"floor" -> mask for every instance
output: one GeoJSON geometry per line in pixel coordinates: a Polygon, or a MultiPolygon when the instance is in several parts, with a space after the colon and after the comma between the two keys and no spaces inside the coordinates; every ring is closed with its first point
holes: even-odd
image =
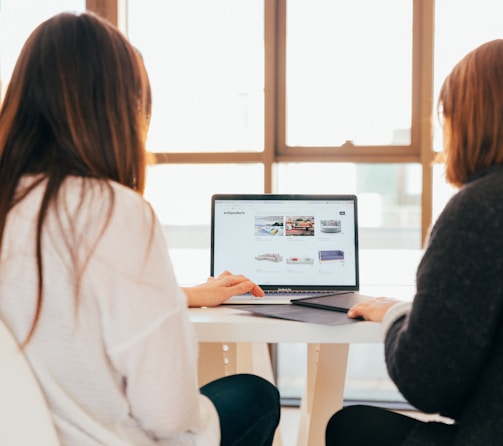
{"type": "Polygon", "coordinates": [[[282,439],[283,446],[297,446],[296,443],[298,428],[299,419],[300,413],[300,409],[292,407],[283,407],[281,414],[281,420],[280,424],[282,439]]]}

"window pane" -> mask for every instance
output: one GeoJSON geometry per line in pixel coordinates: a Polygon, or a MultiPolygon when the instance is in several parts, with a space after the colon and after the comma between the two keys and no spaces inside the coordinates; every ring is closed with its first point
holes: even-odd
{"type": "Polygon", "coordinates": [[[349,193],[358,195],[358,216],[360,231],[360,249],[416,249],[421,247],[421,168],[419,164],[365,164],[343,163],[286,163],[278,166],[278,175],[279,193],[349,193]]]}
{"type": "MultiPolygon", "coordinates": [[[[503,29],[501,25],[501,17],[503,17],[503,2],[499,0],[458,0],[456,4],[456,20],[453,20],[453,11],[451,2],[439,1],[435,2],[434,71],[434,107],[433,116],[436,116],[436,104],[438,93],[445,78],[456,64],[464,55],[484,42],[498,38],[503,38],[503,29]]],[[[434,199],[433,216],[435,220],[455,190],[445,182],[443,166],[439,165],[434,168],[434,199]]],[[[434,119],[434,148],[437,152],[442,150],[442,132],[438,120],[434,119]]]]}
{"type": "Polygon", "coordinates": [[[128,36],[143,54],[151,80],[153,92],[153,110],[148,145],[150,151],[200,152],[217,151],[263,151],[264,127],[264,48],[263,2],[252,0],[214,0],[169,0],[160,2],[155,0],[128,0],[128,36]]]}
{"type": "Polygon", "coordinates": [[[163,224],[172,225],[210,225],[210,200],[212,195],[218,193],[259,193],[263,191],[263,167],[259,164],[241,164],[183,165],[179,164],[173,165],[164,164],[149,166],[147,176],[147,185],[145,193],[145,198],[150,201],[163,224]]]}
{"type": "Polygon", "coordinates": [[[456,20],[453,20],[453,5],[448,2],[442,1],[435,2],[435,31],[434,48],[435,62],[434,79],[435,91],[437,95],[442,82],[457,62],[468,52],[483,43],[490,40],[503,37],[503,30],[501,22],[503,15],[503,2],[499,0],[457,0],[455,7],[456,20]]]}
{"type": "Polygon", "coordinates": [[[85,11],[85,0],[0,0],[0,84],[1,86],[0,97],[2,97],[20,51],[25,41],[34,28],[44,20],[60,12],[67,11],[85,11]]]}
{"type": "MultiPolygon", "coordinates": [[[[435,1],[434,72],[434,108],[436,104],[438,93],[445,78],[460,59],[467,53],[484,42],[498,38],[503,38],[503,29],[501,25],[501,17],[503,17],[503,2],[499,0],[458,0],[456,4],[456,20],[453,20],[453,13],[452,4],[444,1],[435,1]]],[[[435,130],[435,137],[434,150],[442,151],[442,134],[438,121],[434,118],[435,130]]],[[[433,117],[437,115],[435,108],[433,117]]]]}
{"type": "Polygon", "coordinates": [[[179,284],[188,285],[205,282],[210,272],[210,260],[209,256],[210,242],[211,195],[217,193],[259,193],[263,191],[263,165],[255,164],[176,165],[163,164],[148,167],[145,197],[152,205],[165,229],[172,262],[179,284]]]}
{"type": "Polygon", "coordinates": [[[435,164],[433,167],[433,189],[434,191],[432,203],[432,221],[435,222],[439,214],[440,214],[448,200],[449,200],[458,189],[448,184],[445,179],[445,166],[442,164],[435,164]]]}
{"type": "Polygon", "coordinates": [[[412,74],[412,2],[401,0],[360,0],[344,1],[322,0],[289,0],[287,4],[287,144],[291,146],[340,146],[348,139],[357,145],[410,145],[412,74]]]}

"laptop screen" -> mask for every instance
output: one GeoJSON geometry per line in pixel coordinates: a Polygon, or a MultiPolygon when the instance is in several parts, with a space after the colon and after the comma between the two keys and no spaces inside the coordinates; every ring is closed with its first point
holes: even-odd
{"type": "Polygon", "coordinates": [[[217,276],[226,270],[247,276],[267,290],[285,289],[300,290],[359,290],[357,200],[355,195],[287,195],[263,194],[259,195],[213,195],[212,201],[211,244],[211,276],[217,276]]]}

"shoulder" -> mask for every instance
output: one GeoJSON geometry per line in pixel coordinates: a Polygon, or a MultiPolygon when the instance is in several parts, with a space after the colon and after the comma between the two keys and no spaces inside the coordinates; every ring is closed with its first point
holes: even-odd
{"type": "Polygon", "coordinates": [[[448,202],[438,218],[432,231],[432,236],[437,231],[447,230],[451,235],[458,231],[474,233],[478,230],[484,229],[485,231],[500,230],[503,220],[503,201],[501,198],[503,195],[503,166],[493,166],[495,167],[481,173],[463,186],[448,202]]]}
{"type": "Polygon", "coordinates": [[[458,206],[470,206],[471,209],[485,209],[489,212],[491,209],[498,210],[503,209],[503,201],[501,197],[503,193],[503,166],[497,165],[480,172],[466,183],[453,198],[453,203],[458,206]]]}
{"type": "Polygon", "coordinates": [[[141,224],[147,223],[152,224],[156,219],[155,214],[150,204],[137,192],[133,190],[115,182],[109,182],[109,183],[113,196],[114,218],[125,219],[124,221],[133,223],[135,221],[141,224]]]}
{"type": "Polygon", "coordinates": [[[71,176],[64,180],[61,190],[65,196],[69,196],[87,201],[94,199],[99,200],[112,200],[119,206],[123,205],[139,207],[150,207],[144,199],[139,193],[125,186],[110,180],[100,180],[100,179],[71,176]]]}
{"type": "Polygon", "coordinates": [[[70,191],[70,195],[82,194],[80,207],[71,217],[72,242],[83,251],[82,258],[88,258],[88,269],[94,271],[105,271],[109,278],[101,277],[105,281],[111,281],[117,286],[117,277],[121,277],[131,287],[138,285],[166,290],[171,290],[176,281],[173,274],[165,234],[160,222],[150,204],[137,192],[114,182],[75,178],[68,181],[65,185],[70,191]]]}
{"type": "Polygon", "coordinates": [[[480,282],[484,279],[487,285],[490,281],[499,280],[501,268],[503,264],[503,239],[501,235],[503,224],[503,169],[494,169],[465,184],[449,201],[435,223],[431,231],[426,250],[417,270],[417,280],[426,281],[431,289],[438,289],[440,282],[443,287],[465,285],[470,281],[480,287],[480,282]],[[448,276],[450,280],[444,280],[448,276]]]}
{"type": "Polygon", "coordinates": [[[99,221],[105,218],[112,220],[119,220],[130,225],[152,223],[154,219],[154,213],[149,203],[137,192],[116,182],[90,178],[76,177],[72,176],[66,179],[61,188],[59,199],[70,215],[84,214],[88,218],[93,218],[99,221]]]}
{"type": "Polygon", "coordinates": [[[162,228],[151,206],[139,193],[113,181],[106,181],[88,178],[74,177],[68,177],[61,188],[58,200],[58,210],[56,214],[56,228],[61,228],[72,236],[72,243],[80,245],[84,242],[88,246],[96,246],[96,254],[103,253],[103,248],[109,253],[128,252],[130,257],[134,255],[140,255],[142,259],[151,246],[162,242],[161,247],[165,242],[162,228]]]}

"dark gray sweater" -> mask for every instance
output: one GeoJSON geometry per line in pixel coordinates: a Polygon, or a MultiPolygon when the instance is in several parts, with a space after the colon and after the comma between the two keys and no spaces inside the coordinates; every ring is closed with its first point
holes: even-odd
{"type": "Polygon", "coordinates": [[[432,229],[426,251],[417,271],[417,291],[409,314],[399,319],[390,327],[385,340],[386,360],[390,376],[404,396],[412,405],[425,412],[442,414],[455,420],[454,426],[428,422],[413,431],[403,445],[435,445],[480,446],[503,445],[503,166],[495,166],[470,179],[448,203],[432,229]]]}

